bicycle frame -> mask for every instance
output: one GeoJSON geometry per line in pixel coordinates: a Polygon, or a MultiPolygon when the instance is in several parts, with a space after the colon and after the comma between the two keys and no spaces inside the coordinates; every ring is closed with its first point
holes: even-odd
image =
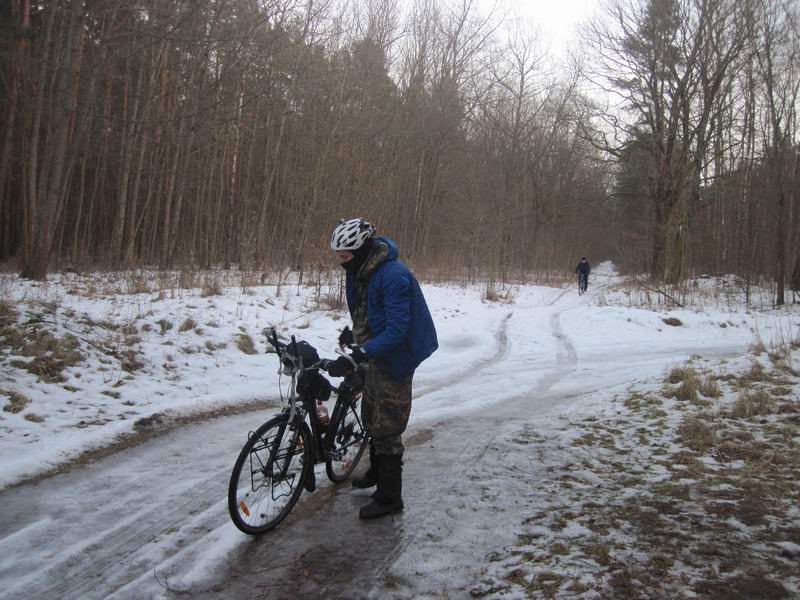
{"type": "MultiPolygon", "coordinates": [[[[317,416],[316,407],[317,398],[307,393],[297,394],[298,384],[305,375],[310,376],[319,372],[318,364],[308,367],[304,367],[301,359],[297,356],[295,336],[291,337],[291,343],[295,350],[294,354],[287,352],[289,346],[283,346],[278,342],[276,332],[272,329],[272,344],[278,354],[281,361],[281,369],[280,373],[290,375],[291,379],[288,407],[283,410],[282,415],[288,412],[287,423],[296,422],[299,427],[306,427],[310,429],[313,455],[315,464],[323,462],[329,454],[330,448],[323,438],[325,431],[317,416]],[[283,362],[284,356],[292,362],[291,368],[283,362]],[[298,414],[298,404],[302,413],[298,414]]],[[[332,421],[336,409],[363,385],[363,380],[358,373],[358,367],[353,363],[355,368],[352,375],[348,375],[338,388],[329,382],[331,388],[331,392],[336,394],[337,400],[331,415],[332,421]],[[357,381],[347,381],[354,377],[358,378],[357,381]]],[[[337,353],[353,361],[346,353],[337,350],[337,353]]],[[[282,430],[280,436],[284,435],[282,430]]]]}

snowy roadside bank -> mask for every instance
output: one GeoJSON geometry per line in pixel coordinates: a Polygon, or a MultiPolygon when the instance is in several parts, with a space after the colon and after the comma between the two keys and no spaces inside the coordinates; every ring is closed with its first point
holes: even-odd
{"type": "MultiPolygon", "coordinates": [[[[285,524],[270,534],[268,543],[239,534],[226,515],[225,490],[232,461],[252,425],[275,409],[187,425],[186,420],[219,402],[219,411],[237,412],[244,397],[274,399],[278,396],[274,357],[252,354],[242,335],[261,353],[260,328],[272,322],[313,342],[323,354],[345,320],[315,288],[249,288],[225,288],[209,297],[200,289],[150,294],[148,302],[124,293],[90,298],[50,285],[47,290],[6,285],[0,297],[12,319],[2,322],[4,389],[20,390],[25,403],[4,392],[0,402],[0,450],[5,480],[33,465],[64,465],[67,442],[89,448],[88,432],[114,440],[111,423],[130,433],[152,422],[153,433],[171,421],[181,427],[60,476],[0,493],[4,523],[0,544],[6,553],[0,588],[29,596],[146,598],[169,597],[164,582],[197,598],[244,598],[268,584],[271,597],[363,597],[363,581],[374,582],[373,598],[560,597],[642,597],[648,569],[628,575],[625,568],[660,548],[653,540],[666,539],[699,505],[701,527],[750,550],[749,538],[737,537],[738,517],[721,524],[700,476],[735,479],[719,484],[737,495],[760,463],[747,463],[747,456],[771,456],[759,443],[796,450],[789,407],[798,400],[796,350],[790,361],[778,351],[797,340],[797,310],[735,310],[729,305],[676,310],[629,306],[614,274],[597,275],[588,294],[579,297],[574,290],[519,285],[499,303],[483,302],[481,289],[425,285],[442,346],[415,376],[415,401],[407,438],[406,511],[392,520],[368,526],[358,522],[357,509],[369,495],[329,483],[321,470],[315,494],[304,494],[285,524]],[[25,357],[28,342],[54,343],[76,333],[81,359],[70,365],[51,350],[25,357]],[[717,437],[693,450],[682,437],[684,421],[706,425],[717,437]],[[139,367],[125,370],[113,334],[141,338],[131,348],[139,367]],[[744,357],[762,341],[774,358],[762,353],[760,375],[744,357]],[[728,460],[732,439],[752,446],[745,457],[728,460]],[[695,375],[670,370],[691,356],[695,375]],[[122,405],[136,414],[103,422],[122,405]],[[13,360],[60,369],[36,371],[13,360]],[[325,575],[333,570],[344,574],[333,584],[325,575]],[[737,432],[739,425],[752,430],[750,441],[737,432]],[[783,430],[755,430],[785,421],[783,430]],[[109,370],[123,384],[109,387],[109,370]],[[97,414],[99,423],[86,423],[86,413],[97,414]],[[693,484],[679,469],[689,464],[693,484]],[[134,300],[148,309],[130,313],[134,300]],[[708,358],[730,357],[721,367],[708,358]],[[618,583],[632,579],[632,592],[618,583]],[[756,392],[766,385],[767,401],[756,392]],[[196,328],[181,327],[188,317],[196,328]]],[[[792,551],[795,514],[781,508],[781,489],[795,494],[792,484],[762,482],[771,500],[749,536],[767,549],[747,564],[773,567],[771,554],[792,551]]],[[[697,571],[706,559],[664,555],[665,582],[679,577],[682,591],[704,598],[702,581],[725,581],[734,571],[697,571]]],[[[779,572],[769,580],[778,591],[795,589],[793,577],[779,572]]],[[[767,471],[775,482],[794,474],[785,469],[767,471]]],[[[687,541],[687,553],[695,557],[703,547],[687,541]]]]}
{"type": "MultiPolygon", "coordinates": [[[[131,272],[122,274],[54,275],[48,283],[24,281],[9,275],[0,276],[0,455],[3,460],[0,488],[51,471],[83,455],[119,441],[120,437],[156,429],[159,423],[222,413],[231,408],[250,404],[278,406],[278,378],[273,357],[263,355],[266,346],[259,332],[273,323],[287,335],[293,333],[315,345],[323,356],[332,354],[337,332],[347,321],[334,280],[307,286],[248,285],[243,273],[176,275],[168,282],[161,273],[131,272]]],[[[596,270],[589,293],[579,298],[574,290],[531,286],[513,287],[507,302],[484,302],[482,287],[424,286],[440,336],[440,350],[417,371],[414,418],[425,419],[461,412],[486,401],[497,401],[565,363],[551,329],[557,325],[561,335],[573,340],[574,362],[608,360],[608,369],[627,355],[657,352],[686,354],[687,347],[700,353],[709,348],[746,348],[756,332],[766,339],[792,335],[798,320],[796,313],[734,311],[730,301],[722,307],[719,300],[698,310],[673,310],[630,307],[631,293],[619,288],[621,280],[609,266],[596,270]],[[452,397],[447,388],[500,356],[507,329],[513,332],[514,351],[530,357],[513,372],[515,384],[503,390],[492,384],[479,399],[452,397]],[[666,325],[668,319],[679,319],[681,326],[666,325]]]]}

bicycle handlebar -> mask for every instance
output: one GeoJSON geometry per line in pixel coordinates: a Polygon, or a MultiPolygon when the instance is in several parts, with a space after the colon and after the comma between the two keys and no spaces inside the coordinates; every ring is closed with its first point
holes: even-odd
{"type": "MultiPolygon", "coordinates": [[[[268,343],[273,346],[276,353],[282,360],[286,355],[290,359],[295,367],[300,366],[302,369],[302,360],[299,355],[297,348],[297,343],[295,335],[291,335],[291,341],[289,344],[283,343],[278,340],[276,329],[273,327],[268,327],[261,331],[267,338],[268,343]]],[[[323,358],[306,368],[311,369],[316,368],[320,368],[327,371],[327,366],[335,360],[323,358]]],[[[355,370],[358,366],[354,359],[341,348],[337,346],[335,353],[346,358],[355,370]]],[[[349,345],[350,348],[354,348],[359,347],[356,345],[349,345]]]]}

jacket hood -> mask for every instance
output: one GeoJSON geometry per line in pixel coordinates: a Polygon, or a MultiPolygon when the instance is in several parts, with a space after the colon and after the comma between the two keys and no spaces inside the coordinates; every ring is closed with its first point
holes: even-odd
{"type": "Polygon", "coordinates": [[[385,260],[396,260],[399,256],[399,249],[397,244],[392,240],[388,238],[380,237],[376,237],[374,242],[381,242],[385,244],[389,249],[389,253],[385,260]]]}

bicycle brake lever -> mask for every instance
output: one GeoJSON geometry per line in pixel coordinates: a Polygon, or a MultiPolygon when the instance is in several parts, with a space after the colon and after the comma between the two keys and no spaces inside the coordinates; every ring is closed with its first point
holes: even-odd
{"type": "Polygon", "coordinates": [[[341,348],[337,347],[335,350],[335,353],[345,357],[352,365],[354,369],[358,367],[357,363],[356,363],[350,355],[345,352],[341,348]]]}

